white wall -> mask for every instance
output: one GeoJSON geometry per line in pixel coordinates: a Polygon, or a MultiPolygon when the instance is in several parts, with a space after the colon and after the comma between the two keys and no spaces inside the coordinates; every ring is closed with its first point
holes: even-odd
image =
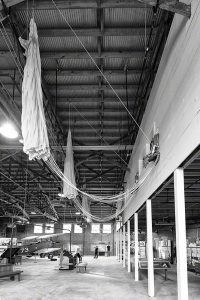
{"type": "MultiPolygon", "coordinates": [[[[200,0],[192,0],[192,15],[190,19],[179,15],[175,15],[166,45],[152,90],[143,119],[141,127],[150,139],[154,123],[158,129],[160,136],[160,148],[161,156],[159,162],[153,171],[144,188],[139,190],[129,206],[124,213],[124,221],[126,221],[150,196],[200,143],[200,0]]],[[[129,165],[131,172],[126,174],[125,181],[127,181],[127,188],[133,185],[135,175],[138,170],[138,160],[142,159],[145,146],[147,142],[144,136],[140,133],[137,138],[133,153],[132,154],[129,165]]]]}

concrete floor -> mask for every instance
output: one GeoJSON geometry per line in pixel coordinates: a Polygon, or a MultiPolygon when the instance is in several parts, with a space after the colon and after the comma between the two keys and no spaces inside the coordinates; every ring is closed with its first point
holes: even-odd
{"type": "MultiPolygon", "coordinates": [[[[5,300],[9,299],[16,300],[44,300],[51,299],[83,300],[87,299],[92,300],[141,300],[150,299],[147,295],[147,273],[143,273],[139,282],[134,282],[134,273],[128,273],[116,259],[115,257],[99,257],[98,259],[88,256],[82,260],[88,262],[87,273],[77,273],[75,268],[74,270],[59,271],[58,268],[59,261],[51,261],[45,258],[37,258],[36,264],[32,258],[24,260],[22,264],[14,268],[23,270],[21,281],[11,281],[7,278],[0,279],[0,299],[5,300]]],[[[164,272],[160,271],[155,273],[155,291],[156,295],[154,299],[165,300],[173,300],[177,299],[176,276],[176,271],[173,266],[168,272],[168,280],[164,281],[164,272]]],[[[189,272],[189,299],[194,300],[200,299],[200,277],[194,274],[189,272]]]]}

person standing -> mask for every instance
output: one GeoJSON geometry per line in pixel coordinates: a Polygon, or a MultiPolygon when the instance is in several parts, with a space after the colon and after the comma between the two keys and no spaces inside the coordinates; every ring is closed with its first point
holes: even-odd
{"type": "Polygon", "coordinates": [[[98,246],[96,246],[95,249],[95,253],[94,258],[98,258],[99,253],[98,246]]]}
{"type": "Polygon", "coordinates": [[[176,245],[173,250],[173,264],[176,264],[177,263],[176,256],[176,245]]]}
{"type": "Polygon", "coordinates": [[[110,256],[110,244],[108,242],[107,249],[107,256],[110,256]]]}

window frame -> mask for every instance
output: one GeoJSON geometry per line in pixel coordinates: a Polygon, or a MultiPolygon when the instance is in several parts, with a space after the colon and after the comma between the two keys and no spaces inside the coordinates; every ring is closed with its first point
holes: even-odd
{"type": "Polygon", "coordinates": [[[72,223],[63,223],[62,226],[63,224],[62,228],[63,226],[62,231],[64,233],[69,233],[69,235],[72,231],[72,223]],[[65,228],[64,230],[64,225],[70,225],[70,230],[69,228],[65,228]]]}
{"type": "Polygon", "coordinates": [[[79,226],[81,225],[75,224],[74,225],[74,233],[81,234],[83,233],[83,229],[79,226]],[[81,230],[81,232],[76,232],[76,228],[80,228],[81,230]]]}
{"type": "Polygon", "coordinates": [[[43,233],[43,223],[34,223],[34,233],[41,234],[39,233],[43,233]],[[36,228],[41,228],[41,230],[40,231],[36,231],[36,228]]]}
{"type": "Polygon", "coordinates": [[[92,223],[91,226],[91,233],[94,234],[99,234],[100,232],[100,223],[92,223]],[[98,232],[95,231],[94,233],[93,228],[93,226],[98,226],[98,232]]]}
{"type": "Polygon", "coordinates": [[[110,223],[106,224],[108,223],[104,224],[103,223],[102,233],[107,234],[111,234],[112,232],[112,227],[110,223]],[[109,224],[110,228],[110,232],[105,232],[104,226],[108,226],[109,224]]]}
{"type": "Polygon", "coordinates": [[[53,234],[55,230],[54,223],[45,223],[45,234],[53,234]],[[52,230],[47,229],[49,226],[51,229],[52,230]]]}

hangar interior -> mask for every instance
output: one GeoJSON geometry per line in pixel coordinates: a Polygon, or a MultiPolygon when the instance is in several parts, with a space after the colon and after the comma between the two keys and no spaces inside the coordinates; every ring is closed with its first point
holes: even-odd
{"type": "Polygon", "coordinates": [[[133,295],[145,299],[151,297],[182,300],[197,299],[199,294],[200,252],[200,150],[199,146],[200,62],[200,5],[198,0],[65,0],[0,0],[0,207],[0,274],[2,299],[56,299],[66,299],[66,293],[72,299],[133,299],[133,295]],[[25,149],[25,131],[30,139],[37,132],[41,120],[37,116],[33,128],[32,120],[39,110],[37,106],[31,107],[29,92],[38,93],[37,82],[41,83],[42,109],[47,129],[51,161],[37,158],[31,160],[25,149]],[[30,39],[30,20],[36,23],[41,63],[41,75],[38,65],[28,65],[28,50],[32,41],[37,45],[37,38],[30,39]],[[66,163],[71,142],[72,148],[68,168],[73,170],[76,193],[74,197],[66,197],[66,163]],[[26,78],[26,71],[39,71],[35,76],[26,78]],[[16,275],[21,276],[20,282],[9,281],[16,275]],[[16,133],[15,137],[5,124],[12,126],[16,133]],[[67,271],[61,271],[67,256],[67,271]],[[96,247],[98,259],[93,259],[96,247]],[[22,126],[26,117],[26,126],[22,126]]]}

